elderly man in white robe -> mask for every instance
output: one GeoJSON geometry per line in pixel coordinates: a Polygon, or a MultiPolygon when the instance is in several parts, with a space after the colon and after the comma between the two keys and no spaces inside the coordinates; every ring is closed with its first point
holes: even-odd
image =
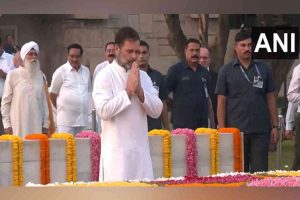
{"type": "Polygon", "coordinates": [[[49,123],[49,115],[46,94],[44,88],[44,83],[43,74],[40,69],[40,64],[38,59],[39,47],[37,43],[32,41],[23,45],[20,52],[21,59],[23,60],[23,66],[20,67],[8,73],[5,83],[1,106],[1,110],[3,117],[3,123],[6,134],[12,134],[17,135],[23,138],[28,134],[37,133],[48,133],[49,123]]]}
{"type": "Polygon", "coordinates": [[[100,168],[100,181],[118,181],[138,179],[153,179],[153,171],[147,132],[147,114],[154,118],[158,118],[161,113],[163,105],[158,96],[158,91],[154,88],[150,77],[144,72],[139,70],[135,61],[139,53],[139,35],[135,30],[129,27],[124,27],[119,30],[115,37],[116,47],[116,58],[110,66],[103,69],[97,76],[94,83],[93,98],[97,112],[102,120],[101,151],[100,168]]]}

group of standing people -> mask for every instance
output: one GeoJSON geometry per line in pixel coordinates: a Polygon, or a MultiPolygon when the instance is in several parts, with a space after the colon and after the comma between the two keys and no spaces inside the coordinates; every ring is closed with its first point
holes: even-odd
{"type": "Polygon", "coordinates": [[[172,114],[173,128],[188,128],[195,129],[199,127],[207,127],[209,122],[210,127],[234,127],[239,129],[244,135],[244,168],[245,172],[268,171],[268,155],[269,143],[278,143],[279,133],[279,125],[276,102],[275,87],[270,67],[263,62],[252,59],[252,44],[251,33],[243,29],[236,34],[234,47],[235,57],[233,61],[221,67],[218,74],[210,69],[209,62],[210,63],[209,49],[201,46],[199,41],[195,39],[188,39],[185,46],[185,60],[171,67],[168,72],[166,79],[166,87],[168,92],[173,92],[173,105],[172,114]]]}
{"type": "Polygon", "coordinates": [[[23,65],[7,74],[5,67],[0,66],[0,76],[5,86],[2,97],[1,108],[5,132],[15,134],[42,133],[48,133],[51,122],[48,117],[52,106],[57,110],[57,132],[77,133],[85,129],[87,125],[90,102],[96,111],[98,119],[101,123],[101,145],[100,180],[109,181],[115,181],[147,178],[152,179],[153,175],[147,132],[148,130],[164,128],[170,130],[168,107],[171,108],[171,120],[173,128],[186,128],[195,129],[199,127],[235,127],[244,133],[244,149],[245,171],[266,171],[268,167],[268,148],[270,141],[275,144],[278,140],[278,120],[275,93],[275,88],[271,70],[265,63],[251,59],[251,34],[245,30],[241,30],[235,37],[235,59],[221,68],[218,74],[211,69],[209,48],[201,46],[199,40],[191,38],[186,41],[184,50],[185,59],[170,67],[166,77],[149,65],[150,53],[150,47],[146,41],[141,40],[137,32],[129,27],[123,27],[115,34],[115,41],[106,44],[105,49],[107,60],[97,66],[91,79],[89,68],[81,64],[83,49],[79,44],[71,44],[67,49],[67,62],[58,68],[53,74],[49,94],[45,86],[46,82],[40,69],[38,60],[39,48],[36,42],[30,42],[23,45],[20,52],[23,65]]]}

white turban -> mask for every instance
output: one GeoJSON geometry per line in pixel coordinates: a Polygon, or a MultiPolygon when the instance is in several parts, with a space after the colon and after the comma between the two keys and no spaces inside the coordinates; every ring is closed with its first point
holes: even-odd
{"type": "Polygon", "coordinates": [[[33,41],[31,41],[29,42],[24,44],[21,49],[20,54],[22,60],[24,60],[28,52],[32,49],[34,49],[38,54],[39,52],[39,47],[37,43],[33,41]]]}

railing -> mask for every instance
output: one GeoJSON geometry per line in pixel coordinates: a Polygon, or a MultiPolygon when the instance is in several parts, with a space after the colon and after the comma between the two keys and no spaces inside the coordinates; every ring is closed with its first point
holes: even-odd
{"type": "Polygon", "coordinates": [[[281,169],[281,159],[282,145],[281,147],[282,137],[285,129],[284,124],[284,117],[282,115],[278,115],[279,121],[279,140],[277,144],[276,157],[276,169],[279,170],[281,169]]]}

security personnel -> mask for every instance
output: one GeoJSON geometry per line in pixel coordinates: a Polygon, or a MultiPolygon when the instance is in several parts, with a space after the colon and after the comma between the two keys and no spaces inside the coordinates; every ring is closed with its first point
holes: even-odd
{"type": "Polygon", "coordinates": [[[159,93],[159,97],[163,103],[163,109],[160,118],[156,119],[152,118],[149,116],[147,116],[148,128],[149,131],[155,129],[160,129],[165,128],[163,129],[169,130],[169,124],[167,106],[166,100],[167,96],[164,82],[164,78],[162,74],[158,71],[149,66],[150,52],[150,48],[147,42],[140,40],[140,46],[139,51],[140,49],[139,55],[136,62],[137,62],[139,69],[140,69],[146,72],[151,79],[152,82],[155,89],[157,89],[159,93]]]}
{"type": "Polygon", "coordinates": [[[216,91],[218,95],[218,101],[217,114],[219,127],[235,127],[244,133],[244,167],[246,172],[268,171],[268,149],[271,138],[271,143],[277,143],[279,135],[278,130],[278,119],[274,84],[271,69],[263,62],[252,60],[251,53],[252,42],[250,33],[243,29],[235,35],[235,51],[236,57],[232,62],[221,67],[218,76],[216,91]]]}
{"type": "Polygon", "coordinates": [[[179,128],[186,128],[195,129],[201,127],[208,127],[208,116],[213,127],[214,125],[214,120],[211,101],[209,95],[209,76],[208,72],[204,67],[199,64],[200,46],[199,40],[191,38],[186,41],[185,46],[185,61],[180,62],[171,67],[168,72],[166,79],[166,87],[168,92],[173,92],[173,101],[172,120],[174,129],[179,128]]]}

